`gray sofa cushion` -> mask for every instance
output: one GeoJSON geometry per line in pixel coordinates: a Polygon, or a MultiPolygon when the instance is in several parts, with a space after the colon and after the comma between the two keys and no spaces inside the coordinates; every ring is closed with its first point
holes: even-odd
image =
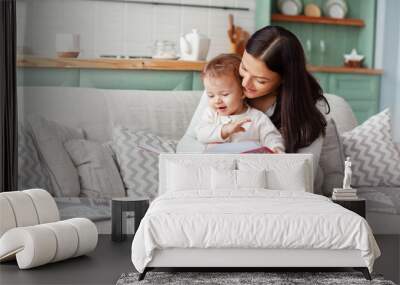
{"type": "Polygon", "coordinates": [[[322,148],[320,159],[320,166],[324,174],[324,179],[322,187],[322,193],[327,196],[331,196],[334,187],[341,187],[343,181],[344,171],[344,157],[342,141],[337,130],[335,121],[331,118],[328,122],[326,130],[326,134],[322,148]]]}
{"type": "Polygon", "coordinates": [[[70,197],[79,196],[80,190],[79,180],[77,171],[64,147],[64,142],[71,139],[84,139],[83,131],[70,128],[48,120],[40,116],[32,116],[28,121],[32,132],[32,136],[41,159],[46,169],[49,173],[53,191],[55,196],[70,197]]]}
{"type": "Polygon", "coordinates": [[[66,141],[64,145],[73,162],[79,173],[81,192],[81,196],[84,196],[92,198],[104,198],[123,197],[125,196],[125,192],[123,184],[117,168],[112,157],[111,151],[97,142],[79,139],[66,141]]]}
{"type": "Polygon", "coordinates": [[[358,189],[358,196],[367,200],[366,207],[367,212],[375,212],[393,214],[400,214],[400,187],[362,187],[358,189]]]}
{"type": "Polygon", "coordinates": [[[93,221],[97,221],[106,220],[111,218],[111,200],[107,199],[80,197],[56,197],[55,200],[60,213],[60,219],[63,220],[69,219],[77,217],[82,217],[87,218],[93,221]]]}

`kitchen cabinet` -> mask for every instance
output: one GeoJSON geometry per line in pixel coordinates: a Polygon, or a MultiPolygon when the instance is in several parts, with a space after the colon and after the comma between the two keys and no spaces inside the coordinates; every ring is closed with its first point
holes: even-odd
{"type": "Polygon", "coordinates": [[[17,59],[18,83],[19,86],[63,86],[86,87],[109,89],[170,90],[202,90],[203,86],[200,77],[200,73],[205,63],[201,61],[154,60],[150,59],[79,59],[53,58],[39,58],[26,56],[17,59]]]}
{"type": "MultiPolygon", "coordinates": [[[[260,0],[256,2],[257,6],[256,13],[256,27],[260,28],[269,24],[282,26],[293,32],[300,40],[305,50],[307,45],[308,40],[311,44],[310,58],[308,58],[310,64],[317,65],[338,66],[343,65],[343,55],[350,52],[355,47],[360,54],[365,55],[364,65],[369,68],[373,67],[374,56],[375,26],[375,20],[376,0],[346,0],[349,9],[345,20],[337,20],[326,18],[315,19],[301,15],[297,16],[288,16],[280,14],[277,8],[277,4],[278,0],[260,0]],[[324,41],[324,50],[321,49],[321,41],[324,41]],[[265,13],[271,13],[267,17],[265,13]],[[270,7],[265,8],[269,3],[270,7]]],[[[309,3],[313,3],[322,8],[326,0],[302,0],[304,6],[309,3]]]]}
{"type": "Polygon", "coordinates": [[[371,116],[379,111],[379,99],[380,75],[343,74],[333,73],[313,73],[313,74],[320,84],[325,93],[335,94],[345,99],[349,103],[352,108],[359,123],[363,122],[371,116]]]}
{"type": "Polygon", "coordinates": [[[86,87],[106,89],[151,90],[203,90],[202,83],[200,77],[200,72],[196,71],[140,70],[121,70],[95,69],[62,69],[40,68],[26,68],[18,70],[18,86],[58,86],[81,87],[86,87]]]}
{"type": "MultiPolygon", "coordinates": [[[[325,18],[311,18],[303,15],[295,16],[280,15],[277,9],[277,0],[257,0],[256,15],[256,27],[260,28],[271,24],[285,27],[297,36],[302,44],[306,54],[308,63],[314,66],[313,74],[317,79],[325,92],[339,95],[349,102],[360,124],[379,110],[379,102],[381,71],[373,69],[374,53],[376,0],[346,0],[349,9],[346,19],[340,20],[325,18]],[[343,55],[348,53],[355,47],[359,53],[365,55],[364,66],[373,72],[364,72],[360,69],[356,72],[352,72],[348,69],[339,71],[343,65],[343,55]]],[[[303,5],[313,3],[322,8],[326,0],[303,0],[303,5]]]]}
{"type": "Polygon", "coordinates": [[[380,77],[381,76],[363,75],[330,74],[328,82],[328,92],[334,94],[341,96],[348,101],[360,123],[364,121],[379,111],[379,99],[380,77]]]}

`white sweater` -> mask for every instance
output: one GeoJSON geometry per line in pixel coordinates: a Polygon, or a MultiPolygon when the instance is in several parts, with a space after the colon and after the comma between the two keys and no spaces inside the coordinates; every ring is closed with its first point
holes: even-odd
{"type": "Polygon", "coordinates": [[[195,131],[198,140],[202,143],[208,144],[209,143],[232,142],[236,142],[251,141],[256,142],[262,146],[265,146],[284,152],[284,142],[280,133],[276,128],[267,115],[256,109],[248,106],[247,110],[242,114],[237,115],[223,116],[219,114],[214,110],[209,107],[206,108],[195,131]],[[251,122],[244,124],[245,131],[236,133],[224,140],[221,136],[221,132],[223,125],[240,120],[246,118],[250,118],[251,122]]]}
{"type": "MultiPolygon", "coordinates": [[[[197,140],[195,131],[196,127],[199,123],[201,116],[208,105],[208,101],[209,99],[205,91],[204,91],[201,97],[201,99],[197,107],[190,123],[187,129],[185,134],[179,142],[177,146],[177,153],[200,153],[204,152],[206,145],[202,143],[197,140]]],[[[312,144],[307,147],[302,148],[298,150],[298,153],[309,153],[313,154],[314,177],[317,177],[317,172],[323,140],[322,134],[318,139],[315,140],[312,144]]],[[[269,117],[270,115],[268,109],[266,113],[269,117]]]]}

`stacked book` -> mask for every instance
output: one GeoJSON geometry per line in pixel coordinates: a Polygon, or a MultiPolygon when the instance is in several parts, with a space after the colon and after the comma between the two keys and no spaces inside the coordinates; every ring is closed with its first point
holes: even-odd
{"type": "Polygon", "coordinates": [[[333,194],[332,195],[332,199],[337,200],[354,200],[358,199],[357,193],[357,189],[352,188],[350,189],[334,188],[333,194]]]}

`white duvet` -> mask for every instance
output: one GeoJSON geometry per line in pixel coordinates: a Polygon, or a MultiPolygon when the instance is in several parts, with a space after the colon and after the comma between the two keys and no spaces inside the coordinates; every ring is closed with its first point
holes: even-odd
{"type": "Polygon", "coordinates": [[[380,251],[373,236],[370,228],[365,219],[354,213],[332,202],[327,198],[322,196],[304,192],[260,190],[243,190],[227,193],[200,193],[194,191],[172,192],[163,195],[154,200],[142,221],[134,238],[132,246],[132,261],[136,269],[141,273],[152,258],[155,249],[176,248],[260,248],[321,249],[359,249],[367,267],[372,271],[374,260],[380,255],[380,251]]]}

